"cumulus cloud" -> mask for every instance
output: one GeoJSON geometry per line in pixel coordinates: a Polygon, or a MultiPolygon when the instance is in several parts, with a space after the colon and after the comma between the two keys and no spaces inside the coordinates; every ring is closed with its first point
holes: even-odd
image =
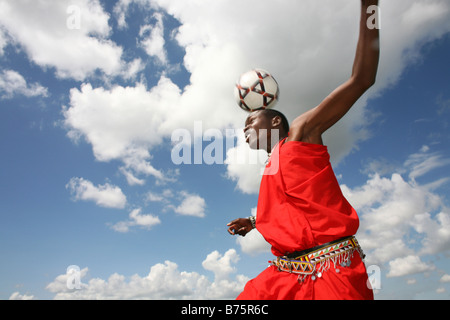
{"type": "Polygon", "coordinates": [[[91,201],[95,202],[98,206],[110,208],[115,208],[120,209],[124,208],[127,202],[126,197],[123,193],[120,187],[112,185],[108,183],[101,185],[96,186],[91,182],[83,178],[72,178],[66,186],[67,189],[69,189],[75,201],[76,200],[91,201]]]}
{"type": "Polygon", "coordinates": [[[129,220],[122,221],[118,222],[111,226],[113,230],[124,233],[129,232],[131,227],[138,227],[146,229],[151,229],[152,227],[161,223],[159,217],[148,214],[141,214],[142,210],[143,209],[139,208],[131,211],[129,215],[129,220]]]}
{"type": "Polygon", "coordinates": [[[445,274],[441,277],[440,282],[446,283],[450,282],[450,276],[449,274],[445,274]]]}
{"type": "Polygon", "coordinates": [[[27,82],[23,76],[17,72],[13,70],[4,70],[0,75],[0,94],[2,99],[12,98],[16,95],[23,95],[28,97],[41,96],[46,97],[48,94],[48,89],[44,87],[37,83],[29,84],[27,82]]]}
{"type": "Polygon", "coordinates": [[[186,191],[181,191],[177,192],[170,189],[166,189],[159,193],[151,192],[147,192],[145,199],[148,202],[159,202],[164,206],[163,211],[172,211],[180,215],[202,218],[206,216],[206,200],[202,197],[196,194],[186,191]]]}
{"type": "Polygon", "coordinates": [[[128,28],[128,25],[126,19],[127,19],[127,15],[130,5],[134,4],[135,3],[141,6],[141,9],[157,9],[157,5],[156,7],[153,2],[145,0],[118,0],[113,9],[114,14],[117,20],[117,25],[118,23],[119,28],[123,29],[128,28]]]}
{"type": "Polygon", "coordinates": [[[14,292],[9,298],[9,300],[33,300],[34,298],[34,296],[32,295],[23,294],[23,295],[18,292],[14,292]]]}
{"type": "MultiPolygon", "coordinates": [[[[411,173],[416,171],[418,167],[423,168],[423,173],[437,167],[435,162],[428,162],[428,157],[421,157],[428,148],[423,148],[419,153],[411,155],[399,171],[411,179],[406,179],[399,173],[394,173],[390,176],[383,177],[376,173],[370,176],[364,185],[351,189],[345,185],[341,186],[343,193],[359,213],[360,219],[360,229],[358,233],[358,238],[367,254],[367,263],[380,265],[387,264],[390,269],[388,275],[392,277],[401,276],[433,269],[434,267],[431,262],[427,262],[421,258],[431,255],[446,252],[450,244],[450,210],[446,207],[442,198],[434,192],[436,183],[419,184],[411,173]],[[419,164],[418,159],[423,159],[419,164]]],[[[439,157],[442,165],[447,164],[447,159],[439,157]]]]}
{"type": "Polygon", "coordinates": [[[221,280],[227,278],[229,274],[236,271],[232,264],[232,263],[236,263],[239,259],[239,257],[234,249],[229,249],[223,256],[217,251],[210,253],[202,263],[202,265],[205,269],[213,272],[215,276],[215,280],[221,280]]]}
{"type": "Polygon", "coordinates": [[[421,259],[417,256],[410,255],[405,257],[395,259],[389,262],[390,270],[386,277],[396,277],[413,274],[420,273],[433,270],[435,268],[421,261],[421,259]]]}
{"type": "Polygon", "coordinates": [[[147,201],[154,202],[164,202],[165,204],[169,204],[174,196],[174,192],[173,191],[169,189],[166,189],[160,193],[151,192],[151,191],[147,193],[146,198],[147,201]]]}
{"type": "Polygon", "coordinates": [[[168,79],[162,78],[158,85],[150,91],[147,91],[143,84],[139,84],[134,87],[115,87],[110,90],[102,88],[94,88],[88,84],[82,86],[80,90],[72,88],[70,107],[64,108],[65,125],[71,138],[76,140],[82,137],[92,145],[95,157],[101,161],[121,160],[124,165],[122,169],[132,177],[136,178],[135,182],[140,183],[135,174],[149,175],[162,180],[164,174],[150,164],[151,155],[148,149],[162,143],[164,134],[164,125],[168,114],[176,105],[180,90],[168,79]]]}
{"type": "Polygon", "coordinates": [[[4,47],[7,45],[8,41],[6,36],[2,29],[0,27],[0,55],[1,57],[4,53],[4,47]]]}
{"type": "Polygon", "coordinates": [[[85,282],[77,289],[67,289],[68,274],[59,275],[52,282],[47,285],[46,289],[55,294],[54,299],[98,299],[102,300],[111,299],[117,300],[142,299],[185,299],[198,300],[221,299],[233,299],[242,291],[245,284],[249,279],[241,275],[237,275],[232,279],[230,275],[234,270],[232,264],[237,263],[238,257],[234,250],[230,249],[224,255],[214,252],[207,256],[202,265],[204,269],[215,273],[215,281],[210,281],[207,276],[196,272],[181,271],[176,263],[169,261],[152,266],[146,276],[133,275],[129,277],[115,273],[107,279],[93,278],[85,281],[89,269],[85,268],[80,271],[80,280],[85,282]]]}
{"type": "Polygon", "coordinates": [[[141,27],[139,34],[142,39],[141,42],[142,47],[145,49],[146,53],[150,56],[156,57],[161,64],[164,65],[167,63],[167,53],[164,47],[165,43],[164,34],[163,15],[160,13],[156,13],[152,16],[156,21],[155,25],[145,25],[141,27]]]}
{"type": "Polygon", "coordinates": [[[89,0],[37,1],[31,2],[22,0],[14,1],[1,0],[0,5],[0,24],[11,38],[15,44],[19,45],[26,53],[31,61],[43,68],[55,68],[57,77],[83,80],[92,75],[98,70],[108,75],[118,75],[127,69],[127,64],[121,58],[123,49],[108,39],[111,31],[109,24],[109,16],[103,9],[98,0],[89,0]]]}
{"type": "Polygon", "coordinates": [[[199,217],[205,217],[205,212],[206,203],[203,198],[199,196],[194,194],[190,194],[186,192],[180,192],[183,199],[179,206],[177,206],[174,210],[177,214],[199,217]]]}
{"type": "Polygon", "coordinates": [[[237,145],[229,149],[226,154],[225,165],[226,163],[226,174],[227,178],[236,182],[236,188],[245,193],[250,194],[254,194],[258,193],[262,175],[268,155],[266,151],[260,150],[251,150],[246,142],[243,135],[238,135],[237,145]]]}
{"type": "Polygon", "coordinates": [[[77,266],[72,265],[67,268],[65,274],[58,275],[53,282],[49,283],[46,287],[47,290],[51,292],[58,292],[63,294],[72,292],[73,289],[78,289],[76,290],[82,289],[88,286],[80,280],[88,275],[88,268],[81,269],[77,266]]]}
{"type": "Polygon", "coordinates": [[[261,253],[265,253],[270,252],[270,245],[259,232],[256,228],[251,231],[245,237],[241,237],[237,238],[236,242],[240,247],[243,252],[249,255],[257,255],[261,253]]]}

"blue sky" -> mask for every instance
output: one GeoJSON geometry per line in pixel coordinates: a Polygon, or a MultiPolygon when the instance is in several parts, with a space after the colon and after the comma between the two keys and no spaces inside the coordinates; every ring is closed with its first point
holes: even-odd
{"type": "MultiPolygon", "coordinates": [[[[316,1],[289,1],[261,6],[259,1],[165,1],[156,0],[98,1],[89,0],[28,2],[0,0],[0,143],[2,154],[0,161],[0,299],[234,299],[247,281],[263,270],[272,254],[256,230],[240,240],[227,234],[226,222],[255,213],[261,163],[249,163],[250,153],[239,134],[246,115],[234,102],[233,85],[241,73],[258,66],[270,71],[280,83],[281,99],[276,107],[291,119],[314,106],[349,75],[356,42],[359,13],[359,1],[326,1],[319,6],[316,1]],[[210,145],[206,132],[236,133],[232,146],[219,139],[213,140],[224,148],[224,160],[217,164],[174,164],[171,157],[173,133],[180,129],[189,132],[193,142],[210,145]],[[67,285],[70,266],[79,266],[80,288],[70,289],[67,285]],[[194,130],[196,122],[202,125],[200,134],[194,130]]],[[[450,206],[449,97],[450,5],[446,0],[400,0],[381,3],[382,55],[377,83],[325,137],[335,170],[345,195],[358,211],[361,222],[358,238],[366,253],[372,279],[377,279],[376,299],[448,299],[450,290],[450,206]]]]}

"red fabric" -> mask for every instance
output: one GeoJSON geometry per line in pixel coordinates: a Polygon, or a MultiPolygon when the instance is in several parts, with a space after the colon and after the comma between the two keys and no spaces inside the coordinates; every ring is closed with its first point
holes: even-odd
{"type": "MultiPolygon", "coordinates": [[[[295,251],[299,251],[355,234],[359,226],[359,220],[356,212],[343,195],[330,163],[328,151],[326,146],[293,141],[284,143],[284,139],[272,152],[271,159],[262,178],[258,202],[256,228],[271,245],[273,254],[277,256],[282,256],[295,251]]],[[[269,267],[248,283],[238,299],[290,300],[295,299],[373,299],[372,290],[368,288],[366,268],[356,252],[349,268],[339,268],[339,273],[335,272],[333,267],[323,273],[322,277],[314,281],[309,277],[300,285],[297,280],[297,275],[277,271],[276,267],[269,267]]]]}
{"type": "Polygon", "coordinates": [[[298,275],[278,271],[276,267],[272,266],[266,269],[254,279],[250,280],[246,285],[243,292],[237,298],[237,300],[373,300],[373,293],[368,287],[366,270],[362,261],[357,252],[352,258],[350,267],[339,267],[339,273],[332,267],[327,271],[323,273],[322,277],[312,281],[310,276],[306,277],[304,282],[298,283],[298,275]]]}

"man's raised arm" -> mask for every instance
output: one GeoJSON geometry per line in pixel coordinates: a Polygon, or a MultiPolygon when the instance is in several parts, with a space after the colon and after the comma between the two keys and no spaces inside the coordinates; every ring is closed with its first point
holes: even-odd
{"type": "Polygon", "coordinates": [[[292,123],[289,136],[287,141],[302,141],[312,143],[322,144],[322,134],[329,128],[342,118],[354,104],[375,82],[378,67],[379,55],[379,29],[369,23],[375,19],[379,19],[373,15],[378,14],[378,0],[361,0],[361,15],[358,42],[351,77],[328,96],[316,107],[307,112],[295,119],[292,123]]]}

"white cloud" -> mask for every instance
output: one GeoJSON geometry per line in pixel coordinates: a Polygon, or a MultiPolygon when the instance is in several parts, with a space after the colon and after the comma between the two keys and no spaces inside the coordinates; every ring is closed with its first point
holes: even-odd
{"type": "Polygon", "coordinates": [[[73,282],[78,281],[77,285],[79,285],[79,289],[83,289],[87,288],[87,284],[80,281],[87,276],[89,271],[88,268],[79,269],[77,266],[77,269],[67,268],[66,273],[57,276],[54,281],[50,283],[46,286],[46,290],[53,292],[57,292],[63,295],[66,294],[70,294],[73,289],[67,285],[72,281],[72,285],[74,285],[73,282]]]}
{"type": "Polygon", "coordinates": [[[441,277],[440,282],[441,282],[445,283],[450,282],[450,276],[449,274],[445,274],[441,277]]]}
{"type": "Polygon", "coordinates": [[[410,223],[414,230],[424,236],[422,250],[418,253],[425,254],[437,254],[448,250],[450,243],[450,211],[445,212],[440,212],[434,216],[427,212],[421,214],[417,214],[410,223]]]}
{"type": "Polygon", "coordinates": [[[441,287],[436,289],[436,293],[441,294],[445,293],[446,291],[446,289],[441,287]]]}
{"type": "Polygon", "coordinates": [[[250,149],[247,143],[245,143],[243,135],[239,135],[237,145],[227,151],[225,162],[227,171],[226,174],[228,178],[236,182],[236,187],[244,193],[250,194],[254,194],[258,193],[263,171],[265,166],[265,162],[268,157],[267,152],[260,150],[256,151],[250,149]]]}
{"type": "Polygon", "coordinates": [[[182,191],[176,192],[170,189],[166,189],[159,193],[151,192],[147,192],[145,199],[148,202],[159,202],[164,206],[162,211],[166,211],[170,210],[180,215],[190,216],[202,218],[205,217],[206,203],[204,198],[196,194],[191,193],[186,191],[182,191]]]}
{"type": "Polygon", "coordinates": [[[169,204],[174,196],[174,192],[173,191],[169,189],[166,189],[159,194],[158,193],[150,192],[148,192],[146,196],[146,200],[152,202],[165,202],[163,203],[169,204]]]}
{"type": "MultiPolygon", "coordinates": [[[[418,167],[423,168],[423,174],[436,167],[436,163],[430,163],[424,153],[431,154],[430,150],[426,148],[421,150],[422,162],[418,161],[417,154],[412,155],[406,162],[401,170],[407,176],[411,177],[410,181],[404,179],[399,173],[395,173],[390,177],[382,177],[377,174],[370,176],[366,183],[362,186],[351,189],[345,185],[341,186],[344,194],[360,215],[360,229],[358,233],[358,239],[367,254],[367,264],[390,264],[389,276],[401,276],[423,270],[432,270],[433,266],[421,261],[421,257],[447,252],[450,245],[450,210],[446,207],[442,198],[435,192],[436,184],[430,183],[423,185],[416,182],[411,175],[418,167]]],[[[448,160],[439,157],[444,164],[448,160]]]]}
{"type": "Polygon", "coordinates": [[[125,177],[129,185],[143,185],[145,184],[145,180],[135,177],[132,172],[129,171],[123,167],[122,168],[121,166],[120,171],[125,177]]]}
{"type": "Polygon", "coordinates": [[[20,45],[28,55],[30,60],[43,68],[54,67],[58,77],[82,80],[89,76],[93,75],[96,70],[100,70],[107,75],[117,75],[126,69],[126,64],[121,60],[122,48],[106,38],[110,35],[111,30],[108,24],[109,16],[103,9],[98,0],[28,1],[21,0],[13,1],[4,0],[0,2],[0,23],[16,44],[20,45]]]}
{"type": "Polygon", "coordinates": [[[134,79],[138,73],[145,69],[145,63],[139,58],[137,58],[127,64],[123,71],[122,76],[126,79],[134,79]]]}
{"type": "Polygon", "coordinates": [[[434,270],[434,267],[421,261],[421,260],[418,256],[411,255],[404,257],[395,259],[389,262],[390,270],[386,277],[397,277],[429,271],[434,270]]]}
{"type": "Polygon", "coordinates": [[[127,28],[128,26],[127,22],[126,21],[128,10],[130,5],[134,3],[140,5],[142,10],[149,9],[156,9],[157,7],[153,2],[145,0],[118,0],[113,9],[114,14],[117,20],[118,26],[123,29],[127,28]]]}
{"type": "Polygon", "coordinates": [[[131,227],[139,227],[149,229],[156,225],[160,224],[161,222],[159,218],[155,216],[147,214],[141,214],[142,210],[143,209],[139,208],[131,211],[129,215],[130,219],[125,221],[121,221],[111,226],[112,229],[118,232],[125,233],[129,231],[131,227]]]}
{"type": "Polygon", "coordinates": [[[260,253],[265,253],[270,252],[271,247],[270,245],[259,232],[256,228],[250,232],[244,237],[240,237],[236,240],[242,251],[247,254],[252,255],[256,255],[260,253]]]}
{"type": "Polygon", "coordinates": [[[48,94],[48,89],[44,87],[37,83],[29,84],[27,82],[22,75],[17,72],[13,70],[4,70],[0,75],[0,93],[2,99],[11,98],[16,95],[23,95],[29,97],[38,96],[42,96],[46,97],[48,94]]]}
{"type": "MultiPolygon", "coordinates": [[[[437,196],[425,188],[405,181],[399,174],[395,174],[390,178],[382,178],[376,175],[369,179],[363,187],[351,190],[342,185],[343,192],[359,213],[361,222],[361,226],[358,233],[358,237],[363,247],[368,253],[368,264],[375,264],[384,263],[393,259],[412,254],[416,251],[415,246],[422,248],[428,247],[424,239],[422,243],[408,243],[406,236],[413,231],[420,232],[428,231],[423,236],[435,238],[430,228],[419,229],[416,221],[425,215],[429,219],[429,223],[440,225],[436,215],[432,217],[426,215],[427,212],[436,212],[442,205],[437,196]]],[[[449,242],[441,238],[440,241],[449,242]]]]}
{"type": "Polygon", "coordinates": [[[411,167],[411,170],[409,174],[409,179],[413,180],[424,175],[429,172],[433,170],[450,164],[450,159],[443,159],[443,155],[436,153],[429,153],[429,146],[423,146],[421,150],[417,153],[410,156],[408,160],[405,163],[406,166],[411,167]]]}
{"type": "Polygon", "coordinates": [[[157,58],[161,64],[165,65],[167,62],[167,53],[164,47],[165,43],[164,34],[163,15],[160,13],[154,13],[153,17],[156,21],[155,25],[145,25],[141,27],[139,34],[142,39],[141,44],[149,56],[152,56],[157,58]]]}
{"type": "MultiPolygon", "coordinates": [[[[245,237],[239,237],[235,240],[240,247],[243,252],[250,255],[256,255],[261,253],[270,252],[271,247],[269,243],[268,243],[257,229],[253,229],[252,231],[248,233],[245,237]]],[[[251,215],[257,216],[256,212],[256,208],[251,209],[251,215]]]]}
{"type": "Polygon", "coordinates": [[[0,55],[1,57],[4,53],[4,46],[5,48],[8,42],[7,38],[5,34],[1,28],[0,29],[0,55]]]}
{"type": "Polygon", "coordinates": [[[183,215],[199,217],[205,217],[205,212],[206,203],[203,198],[199,196],[194,194],[190,194],[186,192],[180,192],[183,199],[179,206],[173,209],[177,213],[183,215]]]}
{"type": "Polygon", "coordinates": [[[125,196],[122,191],[118,186],[114,186],[107,183],[103,185],[94,186],[92,182],[89,181],[82,178],[72,178],[66,186],[72,194],[75,200],[94,201],[98,206],[110,208],[116,208],[121,209],[125,207],[127,201],[125,196]]]}
{"type": "Polygon", "coordinates": [[[148,192],[146,196],[146,199],[147,201],[156,202],[164,201],[164,197],[161,195],[156,194],[152,192],[148,192]]]}
{"type": "Polygon", "coordinates": [[[23,295],[18,292],[14,292],[9,298],[9,300],[30,300],[34,299],[34,297],[33,295],[29,295],[25,294],[23,295]]]}
{"type": "Polygon", "coordinates": [[[216,276],[212,283],[207,276],[196,272],[180,271],[176,263],[169,261],[152,266],[149,273],[145,276],[134,275],[128,277],[115,273],[107,279],[93,278],[88,281],[84,280],[88,272],[87,267],[81,270],[81,280],[85,281],[79,290],[69,290],[66,285],[68,275],[59,275],[46,287],[49,291],[55,293],[54,299],[97,299],[101,300],[112,299],[117,300],[140,299],[186,299],[197,300],[220,299],[233,299],[242,291],[244,286],[249,279],[241,275],[236,275],[234,279],[230,278],[230,274],[234,269],[231,265],[237,262],[238,257],[235,251],[230,249],[223,256],[217,252],[209,254],[203,263],[205,270],[213,271],[216,276]]]}
{"type": "Polygon", "coordinates": [[[215,277],[215,281],[222,280],[228,278],[230,274],[236,271],[232,264],[233,263],[237,263],[239,259],[237,252],[233,249],[229,249],[223,256],[217,251],[210,253],[202,263],[203,268],[210,271],[214,273],[215,277]]]}
{"type": "Polygon", "coordinates": [[[123,28],[122,29],[127,27],[126,18],[126,14],[128,7],[133,1],[134,0],[119,0],[114,7],[113,11],[116,17],[119,28],[123,28]]]}
{"type": "Polygon", "coordinates": [[[166,133],[163,127],[171,111],[175,107],[179,97],[179,89],[168,79],[162,78],[158,85],[148,92],[142,84],[138,84],[134,87],[115,87],[110,90],[99,88],[94,89],[90,84],[83,85],[80,90],[72,88],[70,107],[64,109],[65,124],[72,139],[76,140],[83,136],[92,146],[95,157],[101,161],[122,160],[126,172],[153,176],[158,179],[164,179],[163,173],[153,167],[150,163],[151,156],[148,149],[161,144],[166,133]]]}

